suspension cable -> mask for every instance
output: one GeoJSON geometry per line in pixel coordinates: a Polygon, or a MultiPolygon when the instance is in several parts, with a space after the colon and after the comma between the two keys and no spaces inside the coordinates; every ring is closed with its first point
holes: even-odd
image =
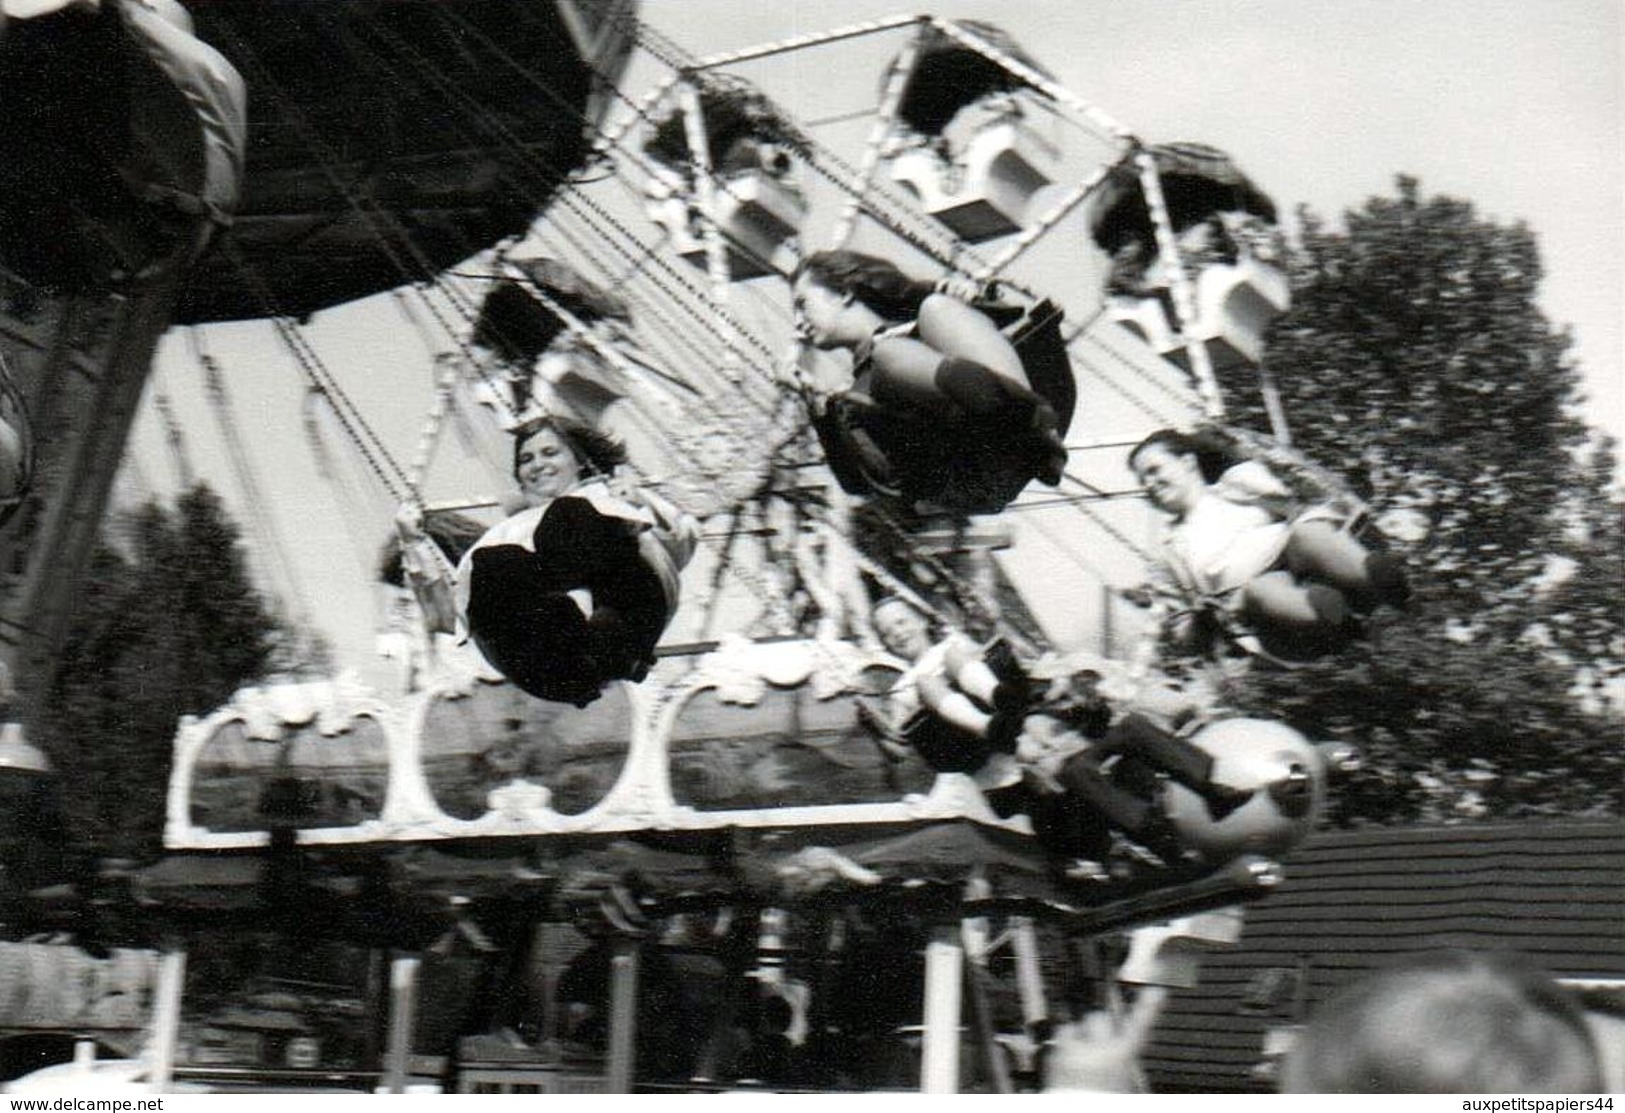
{"type": "Polygon", "coordinates": [[[336,153],[307,120],[242,36],[225,20],[222,25],[234,41],[257,86],[280,104],[282,116],[315,157],[316,165],[328,183],[361,220],[388,261],[419,296],[425,308],[443,329],[468,352],[460,330],[453,327],[428,292],[431,288],[445,298],[467,324],[474,320],[473,308],[461,299],[457,291],[439,282],[435,268],[397,218],[382,206],[366,201],[332,168],[339,163],[336,153]],[[411,258],[411,266],[401,252],[402,247],[411,258]]]}
{"type": "MultiPolygon", "coordinates": [[[[613,216],[581,192],[567,189],[559,192],[554,200],[587,224],[601,240],[607,242],[635,266],[646,261],[633,255],[622,245],[627,242],[638,243],[638,239],[613,216]]],[[[528,154],[516,138],[476,103],[471,103],[464,92],[444,80],[436,81],[449,98],[468,106],[470,116],[487,130],[510,144],[524,160],[528,154]]],[[[574,111],[573,106],[561,103],[557,93],[480,32],[465,23],[459,28],[480,39],[506,64],[513,68],[566,110],[574,111]]],[[[733,327],[762,354],[771,358],[771,352],[728,315],[719,313],[714,308],[707,312],[688,311],[712,328],[719,317],[733,327]]],[[[697,286],[672,268],[669,260],[660,260],[660,265],[698,300],[710,301],[697,286]]],[[[409,43],[393,38],[398,50],[422,58],[409,43]]],[[[457,14],[440,8],[442,19],[458,19],[457,14]]],[[[382,38],[389,35],[380,28],[376,33],[382,38]]],[[[594,252],[586,252],[588,259],[594,256],[594,252]]]]}
{"type": "Polygon", "coordinates": [[[309,626],[312,613],[308,594],[279,530],[267,510],[269,503],[260,484],[236,419],[220,363],[205,348],[201,331],[194,327],[186,330],[191,352],[204,377],[205,392],[216,418],[234,475],[247,506],[247,517],[259,547],[268,557],[268,579],[286,595],[292,606],[295,621],[309,626]]]}
{"type": "MultiPolygon", "coordinates": [[[[1156,559],[1154,555],[1093,509],[1092,504],[1096,499],[1081,499],[1071,504],[1087,517],[1106,534],[1144,562],[1150,563],[1156,559]]],[[[1063,480],[1075,486],[1084,487],[1092,496],[1098,489],[1069,473],[1063,476],[1063,480]]]]}
{"type": "Polygon", "coordinates": [[[240,277],[248,284],[311,387],[328,398],[334,414],[374,474],[390,494],[399,501],[413,495],[407,474],[381,439],[362,416],[360,410],[308,340],[298,322],[278,310],[274,295],[264,280],[227,240],[225,248],[240,277]]]}
{"type": "MultiPolygon", "coordinates": [[[[584,124],[590,124],[579,108],[563,99],[554,88],[454,9],[439,6],[435,11],[449,29],[469,36],[491,51],[495,57],[534,87],[562,110],[580,117],[584,124]]],[[[619,221],[580,193],[566,190],[560,192],[560,198],[575,198],[584,203],[628,242],[639,242],[619,221]]],[[[472,115],[494,135],[506,139],[523,155],[524,149],[504,126],[476,104],[472,115]]],[[[443,79],[437,83],[448,95],[468,103],[466,95],[443,79]]],[[[680,279],[683,284],[702,301],[709,302],[708,296],[695,283],[680,279]]],[[[615,152],[634,161],[643,158],[629,147],[621,146],[615,152]]],[[[391,35],[403,51],[422,56],[409,44],[391,35]]],[[[738,324],[725,314],[713,313],[731,327],[738,328],[738,324]]],[[[712,174],[716,187],[727,192],[728,183],[712,174]]],[[[639,168],[650,175],[654,172],[645,161],[639,168]]],[[[614,94],[624,101],[630,100],[617,89],[614,94]]],[[[760,346],[761,353],[771,358],[772,352],[760,346]]],[[[390,34],[380,29],[379,35],[390,34]]]]}

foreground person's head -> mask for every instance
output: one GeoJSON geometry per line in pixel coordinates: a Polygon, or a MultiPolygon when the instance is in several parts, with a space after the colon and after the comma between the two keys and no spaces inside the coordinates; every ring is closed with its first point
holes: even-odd
{"type": "Polygon", "coordinates": [[[1317,1008],[1282,1063],[1281,1090],[1290,1093],[1557,1093],[1600,1092],[1602,1081],[1596,1045],[1579,1004],[1548,975],[1515,956],[1449,951],[1415,958],[1356,981],[1317,1008]]]}

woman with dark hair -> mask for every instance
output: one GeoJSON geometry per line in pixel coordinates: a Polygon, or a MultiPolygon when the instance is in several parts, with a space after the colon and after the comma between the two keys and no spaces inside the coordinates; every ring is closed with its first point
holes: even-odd
{"type": "MultiPolygon", "coordinates": [[[[1053,487],[1060,482],[1067,460],[1056,406],[1033,389],[1025,356],[981,308],[937,291],[931,284],[914,281],[885,259],[844,250],[819,252],[803,261],[792,284],[799,337],[814,349],[849,351],[853,362],[852,388],[832,395],[815,415],[815,424],[837,478],[848,491],[897,495],[968,513],[996,513],[1033,477],[1053,487]]],[[[1063,389],[1072,391],[1069,367],[1063,389]]]]}
{"type": "Polygon", "coordinates": [[[908,600],[894,594],[877,599],[871,610],[871,623],[884,649],[909,665],[891,691],[891,720],[899,726],[923,710],[965,733],[987,740],[990,735],[1012,747],[1020,716],[1008,713],[1024,710],[1028,690],[1024,675],[1008,668],[1003,677],[986,662],[984,648],[956,629],[937,635],[928,616],[908,600]]]}
{"type": "Polygon", "coordinates": [[[1326,501],[1299,509],[1299,499],[1264,462],[1234,458],[1222,445],[1166,428],[1149,435],[1129,453],[1128,462],[1154,506],[1171,516],[1161,555],[1165,594],[1175,600],[1165,633],[1182,649],[1202,651],[1215,633],[1230,632],[1253,638],[1264,652],[1287,659],[1313,657],[1342,646],[1354,628],[1355,617],[1383,603],[1402,605],[1410,593],[1400,563],[1389,554],[1372,551],[1352,532],[1346,511],[1326,501]]]}
{"type": "Polygon", "coordinates": [[[1098,859],[1106,854],[1114,827],[1174,864],[1181,862],[1181,841],[1156,800],[1159,773],[1187,787],[1203,801],[1212,820],[1221,820],[1251,799],[1256,792],[1215,782],[1212,756],[1138,710],[1115,718],[1111,704],[1098,692],[1101,676],[1093,670],[1035,683],[1004,642],[985,649],[957,630],[937,638],[926,615],[907,600],[890,595],[875,602],[871,622],[885,649],[909,664],[890,691],[885,717],[860,707],[860,720],[886,748],[909,747],[936,771],[970,775],[997,816],[1028,815],[1042,844],[1063,857],[1098,859]],[[1115,757],[1118,767],[1108,774],[1103,765],[1115,757]]]}
{"type": "MultiPolygon", "coordinates": [[[[584,706],[598,698],[604,685],[614,679],[641,680],[653,663],[655,646],[677,607],[679,573],[692,554],[697,532],[693,519],[648,491],[612,491],[609,480],[627,458],[623,445],[598,430],[571,419],[550,415],[528,421],[514,430],[514,474],[527,507],[488,530],[461,558],[449,607],[441,581],[438,604],[424,607],[433,620],[453,612],[486,659],[512,683],[536,697],[584,706]]],[[[403,515],[401,530],[409,545],[424,539],[414,515],[403,515]]]]}

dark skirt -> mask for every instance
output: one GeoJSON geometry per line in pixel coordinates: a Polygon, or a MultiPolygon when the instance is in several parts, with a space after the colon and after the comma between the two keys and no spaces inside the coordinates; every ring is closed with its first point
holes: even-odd
{"type": "Polygon", "coordinates": [[[654,660],[654,649],[671,613],[665,586],[639,545],[639,524],[600,513],[585,499],[562,497],[551,503],[533,534],[535,551],[508,544],[477,547],[470,553],[471,575],[466,621],[474,642],[491,665],[522,690],[536,697],[583,706],[597,698],[605,684],[615,679],[641,680],[654,660]],[[583,587],[593,594],[593,611],[589,618],[566,593],[583,587]]]}

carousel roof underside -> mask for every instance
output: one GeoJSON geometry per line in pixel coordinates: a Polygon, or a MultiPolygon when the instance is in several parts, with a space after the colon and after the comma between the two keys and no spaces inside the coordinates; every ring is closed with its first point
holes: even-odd
{"type": "Polygon", "coordinates": [[[613,85],[628,57],[630,38],[624,5],[601,5],[592,16],[618,21],[594,58],[586,58],[554,0],[386,0],[215,0],[192,6],[199,36],[226,56],[249,83],[249,133],[244,198],[227,231],[192,269],[175,320],[192,323],[286,315],[296,317],[423,279],[529,226],[560,184],[586,157],[601,81],[613,85]]]}

